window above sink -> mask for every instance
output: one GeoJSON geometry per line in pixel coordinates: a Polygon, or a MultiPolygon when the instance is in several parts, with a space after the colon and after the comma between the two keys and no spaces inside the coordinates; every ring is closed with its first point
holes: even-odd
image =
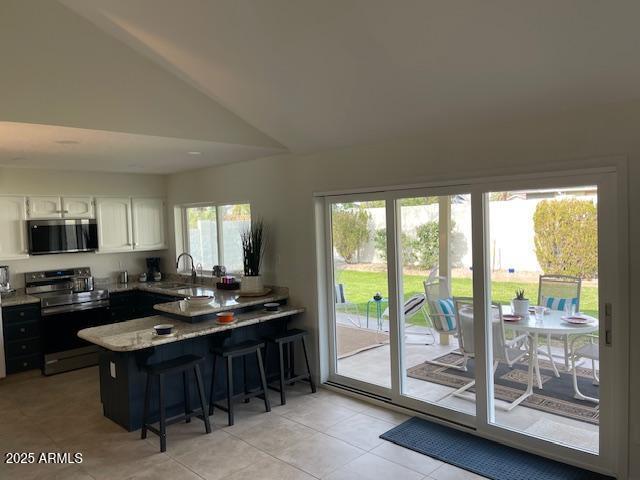
{"type": "MultiPolygon", "coordinates": [[[[179,206],[175,208],[176,219],[180,219],[176,224],[176,255],[183,252],[189,253],[193,258],[195,265],[202,265],[202,273],[211,273],[213,266],[218,265],[224,265],[230,274],[242,272],[243,266],[240,233],[251,224],[251,207],[249,203],[244,203],[225,205],[209,204],[192,204],[179,206]]],[[[182,264],[184,270],[178,273],[190,273],[191,264],[187,261],[182,264]]]]}

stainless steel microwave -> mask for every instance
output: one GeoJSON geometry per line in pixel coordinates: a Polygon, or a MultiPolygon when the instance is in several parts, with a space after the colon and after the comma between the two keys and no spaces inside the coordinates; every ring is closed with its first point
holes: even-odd
{"type": "Polygon", "coordinates": [[[29,254],[34,255],[85,252],[95,251],[98,247],[97,222],[91,219],[57,219],[55,220],[31,220],[27,222],[29,246],[29,254]]]}

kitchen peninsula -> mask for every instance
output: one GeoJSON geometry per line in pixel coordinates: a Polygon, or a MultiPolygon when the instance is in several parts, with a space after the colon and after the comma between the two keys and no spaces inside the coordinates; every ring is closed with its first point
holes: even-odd
{"type": "MultiPolygon", "coordinates": [[[[142,419],[145,379],[144,366],[188,354],[193,354],[206,358],[201,367],[204,375],[206,391],[209,391],[212,366],[211,348],[252,339],[258,339],[284,331],[290,318],[305,311],[301,308],[287,306],[288,292],[286,288],[273,287],[271,294],[260,297],[241,297],[236,293],[195,285],[191,287],[193,294],[207,292],[215,297],[209,305],[190,309],[184,301],[168,302],[154,306],[161,314],[81,330],[77,336],[102,348],[99,361],[100,393],[104,415],[130,431],[140,428],[142,419]],[[217,324],[215,313],[234,310],[236,321],[231,324],[217,324]],[[170,335],[157,335],[153,329],[154,325],[168,323],[175,325],[170,335]],[[278,302],[282,306],[276,311],[264,311],[263,303],[278,302]],[[199,321],[181,321],[180,315],[191,317],[195,315],[205,320],[199,321]]],[[[184,411],[182,378],[169,378],[166,387],[167,415],[171,416],[184,411]]],[[[247,384],[250,389],[258,386],[259,378],[257,367],[247,363],[247,384]]],[[[276,357],[268,354],[265,364],[267,377],[276,377],[279,371],[276,357]]],[[[214,395],[217,400],[224,397],[226,388],[222,377],[216,377],[214,395]]],[[[235,378],[234,391],[239,391],[244,388],[244,378],[238,374],[235,378]]],[[[158,405],[152,399],[151,406],[152,417],[158,410],[158,405]]],[[[242,372],[243,368],[241,361],[235,371],[242,372]]],[[[178,296],[188,292],[174,291],[178,296]]]]}

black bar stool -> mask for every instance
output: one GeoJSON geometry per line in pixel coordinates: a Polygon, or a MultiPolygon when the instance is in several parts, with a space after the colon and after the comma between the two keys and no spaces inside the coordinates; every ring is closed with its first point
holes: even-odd
{"type": "Polygon", "coordinates": [[[257,397],[262,397],[264,400],[266,412],[272,411],[267,393],[267,387],[265,373],[262,359],[261,350],[264,346],[264,342],[260,341],[246,341],[234,345],[222,347],[216,347],[212,348],[213,360],[210,395],[209,400],[209,415],[213,415],[214,410],[214,406],[228,413],[228,426],[234,425],[233,400],[241,399],[248,403],[250,398],[257,397]],[[227,386],[226,407],[215,403],[214,398],[214,393],[216,366],[216,358],[219,356],[226,360],[226,380],[227,386]],[[256,354],[261,383],[261,388],[253,391],[248,391],[246,365],[246,356],[256,354]],[[243,358],[243,370],[244,392],[240,394],[233,394],[233,358],[243,358]]]}
{"type": "MultiPolygon", "coordinates": [[[[311,375],[310,367],[305,339],[308,334],[305,330],[297,329],[292,329],[282,333],[272,336],[266,337],[267,345],[272,344],[277,345],[279,354],[279,387],[268,386],[274,390],[280,392],[281,402],[282,405],[286,404],[285,385],[290,385],[300,380],[308,379],[309,381],[312,393],[316,393],[316,387],[311,375]],[[300,340],[305,358],[306,368],[306,373],[299,375],[295,374],[294,350],[296,341],[300,340]],[[287,371],[285,377],[284,354],[284,346],[286,345],[289,358],[287,371]]],[[[267,347],[265,347],[265,356],[266,358],[267,347]]]]}
{"type": "Polygon", "coordinates": [[[173,359],[146,366],[147,379],[144,404],[143,421],[141,439],[146,439],[148,429],[160,437],[161,452],[166,452],[166,426],[184,420],[189,423],[194,414],[190,405],[188,375],[189,370],[193,368],[200,399],[202,415],[195,415],[204,421],[206,433],[211,433],[211,428],[206,409],[206,401],[204,389],[199,363],[203,361],[203,357],[192,355],[185,355],[173,359]],[[183,378],[185,414],[166,420],[165,381],[165,375],[182,372],[183,378]],[[159,389],[159,430],[149,424],[149,410],[151,383],[154,377],[158,377],[159,389]]]}

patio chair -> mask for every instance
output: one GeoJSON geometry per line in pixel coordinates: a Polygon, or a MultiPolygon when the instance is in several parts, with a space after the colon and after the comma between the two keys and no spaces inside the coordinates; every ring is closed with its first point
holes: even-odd
{"type": "MultiPolygon", "coordinates": [[[[493,302],[491,306],[492,318],[493,362],[492,369],[494,376],[500,362],[506,363],[510,367],[525,357],[532,355],[532,343],[528,342],[528,351],[520,348],[527,343],[528,335],[522,334],[510,340],[506,340],[504,321],[502,314],[502,305],[493,302]]],[[[465,365],[469,358],[475,358],[474,328],[473,313],[473,298],[467,298],[455,297],[454,301],[460,349],[465,359],[465,365]]],[[[509,412],[532,394],[533,388],[534,369],[533,362],[529,362],[527,389],[524,393],[506,406],[497,403],[495,407],[509,412]]],[[[475,379],[471,379],[468,383],[454,391],[447,394],[440,401],[452,396],[456,396],[468,400],[475,400],[475,398],[463,394],[475,385],[475,379]]]]}
{"type": "Polygon", "coordinates": [[[581,400],[599,403],[599,399],[597,398],[587,396],[581,393],[578,387],[577,380],[576,360],[582,358],[591,359],[593,382],[594,385],[599,385],[599,379],[596,367],[596,361],[599,361],[599,352],[598,337],[594,335],[578,335],[572,339],[570,348],[571,356],[571,366],[573,374],[573,380],[574,398],[581,400]],[[586,338],[590,341],[588,343],[576,349],[575,346],[577,340],[586,338]]]}
{"type": "Polygon", "coordinates": [[[438,276],[429,279],[423,282],[426,301],[427,299],[428,315],[432,328],[441,335],[457,336],[452,296],[447,277],[438,276]]]}
{"type": "Polygon", "coordinates": [[[335,303],[337,307],[339,305],[344,307],[344,310],[347,315],[347,319],[355,326],[362,328],[361,321],[359,314],[357,305],[349,301],[346,296],[345,291],[344,284],[340,283],[334,285],[335,293],[335,303]],[[355,318],[357,322],[349,315],[349,309],[351,309],[351,313],[355,312],[355,318]]]}
{"type": "MultiPolygon", "coordinates": [[[[417,342],[405,342],[405,345],[431,345],[435,343],[436,339],[431,329],[429,329],[425,332],[412,332],[408,330],[414,326],[406,323],[406,320],[410,319],[422,311],[428,323],[428,317],[426,311],[425,312],[426,298],[424,294],[415,294],[405,301],[403,307],[403,314],[405,322],[405,334],[431,336],[433,340],[431,343],[417,342]]],[[[389,310],[387,307],[381,316],[389,318],[389,310]]]]}
{"type": "MultiPolygon", "coordinates": [[[[581,279],[578,277],[563,275],[541,275],[539,278],[538,301],[538,305],[546,307],[550,309],[563,311],[568,302],[575,305],[576,311],[579,311],[581,287],[581,279]]],[[[559,376],[553,357],[551,349],[551,343],[552,337],[563,342],[564,350],[564,357],[565,369],[569,371],[569,361],[570,355],[568,335],[557,336],[547,335],[547,350],[546,354],[551,362],[556,377],[559,376]]]]}

